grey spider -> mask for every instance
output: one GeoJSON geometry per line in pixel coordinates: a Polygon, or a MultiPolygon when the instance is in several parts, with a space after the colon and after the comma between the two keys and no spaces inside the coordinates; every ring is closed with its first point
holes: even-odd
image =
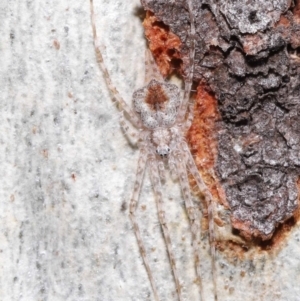
{"type": "Polygon", "coordinates": [[[146,167],[147,165],[150,172],[150,177],[154,190],[159,219],[162,229],[174,278],[179,301],[183,301],[182,291],[168,228],[163,207],[162,188],[162,179],[164,179],[165,167],[169,169],[178,176],[190,224],[197,276],[201,284],[199,260],[200,261],[198,248],[199,244],[198,233],[200,229],[200,220],[198,212],[194,206],[192,200],[188,177],[188,171],[192,174],[207,203],[209,223],[209,229],[214,287],[214,297],[217,301],[215,278],[215,256],[213,210],[213,199],[211,194],[201,177],[198,171],[185,139],[185,134],[190,127],[193,119],[193,106],[189,101],[192,83],[195,48],[195,28],[192,4],[191,0],[185,1],[190,18],[190,39],[189,70],[185,80],[185,87],[183,100],[180,95],[180,90],[176,85],[165,82],[160,74],[151,54],[147,51],[145,85],[133,93],[133,111],[125,102],[113,84],[104,62],[99,43],[96,30],[93,0],[90,1],[92,26],[95,50],[98,62],[104,75],[107,85],[114,99],[125,113],[128,121],[137,129],[137,133],[130,130],[123,115],[121,115],[121,125],[128,135],[138,136],[138,144],[140,153],[138,163],[133,193],[130,203],[130,217],[138,244],[152,288],[155,300],[160,300],[153,276],[150,267],[149,262],[136,218],[136,211],[146,167]]]}

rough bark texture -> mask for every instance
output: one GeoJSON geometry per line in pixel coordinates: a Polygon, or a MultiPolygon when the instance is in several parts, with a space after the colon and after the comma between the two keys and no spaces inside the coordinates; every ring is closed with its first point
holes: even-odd
{"type": "MultiPolygon", "coordinates": [[[[193,2],[196,21],[196,49],[194,82],[206,82],[216,99],[221,118],[214,131],[218,146],[216,160],[214,168],[226,195],[226,200],[230,208],[233,227],[241,231],[246,238],[254,236],[269,240],[278,225],[293,216],[298,206],[298,193],[297,182],[300,172],[300,59],[298,50],[300,45],[300,1],[295,2],[287,0],[262,1],[256,0],[223,1],[218,3],[212,0],[193,2]]],[[[152,12],[159,21],[168,26],[171,32],[180,37],[181,45],[180,53],[183,64],[182,71],[188,69],[189,29],[189,19],[184,1],[154,0],[141,0],[144,8],[152,12]]]]}

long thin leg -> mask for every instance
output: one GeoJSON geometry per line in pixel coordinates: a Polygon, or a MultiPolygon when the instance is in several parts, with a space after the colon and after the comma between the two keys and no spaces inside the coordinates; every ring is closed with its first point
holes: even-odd
{"type": "Polygon", "coordinates": [[[164,164],[161,160],[159,163],[158,161],[158,165],[159,175],[162,183],[163,181],[163,184],[166,180],[166,177],[164,164]]]}
{"type": "Polygon", "coordinates": [[[192,124],[194,117],[194,103],[189,103],[188,108],[188,114],[184,124],[182,126],[182,131],[184,132],[188,131],[192,124]]]}
{"type": "Polygon", "coordinates": [[[196,272],[200,289],[200,301],[203,300],[202,293],[202,285],[200,265],[199,247],[200,243],[199,237],[200,225],[200,220],[199,215],[192,202],[186,167],[184,163],[184,157],[179,155],[174,158],[178,174],[182,192],[185,203],[186,209],[190,223],[190,225],[192,236],[192,242],[195,260],[196,272]]]}
{"type": "Polygon", "coordinates": [[[163,201],[161,184],[160,180],[158,167],[155,159],[149,159],[150,176],[151,180],[155,194],[155,198],[156,200],[159,220],[163,231],[164,238],[166,245],[171,266],[174,278],[179,301],[183,301],[181,289],[181,285],[179,279],[178,272],[176,266],[175,258],[172,247],[169,230],[168,229],[165,216],[165,212],[163,208],[163,201]]]}
{"type": "Polygon", "coordinates": [[[164,80],[158,68],[150,50],[148,49],[146,49],[145,56],[145,85],[146,85],[153,79],[155,79],[159,81],[160,82],[164,82],[164,80]]]}
{"type": "Polygon", "coordinates": [[[186,164],[191,173],[195,179],[198,187],[203,194],[207,205],[208,210],[209,232],[210,246],[210,250],[212,261],[212,272],[214,291],[214,300],[217,301],[217,295],[216,272],[216,263],[215,265],[216,259],[215,240],[214,221],[214,217],[213,198],[210,192],[200,175],[196,165],[187,145],[184,142],[184,152],[186,159],[186,164]]]}
{"type": "Polygon", "coordinates": [[[95,16],[94,11],[93,0],[90,0],[91,21],[93,32],[94,43],[97,60],[98,63],[103,73],[108,87],[111,92],[114,99],[128,115],[130,122],[135,126],[139,128],[141,124],[139,119],[138,118],[126,103],[121,96],[113,84],[108,71],[104,63],[103,57],[100,48],[100,44],[97,35],[96,27],[95,22],[95,16]]]}
{"type": "Polygon", "coordinates": [[[190,31],[189,38],[190,36],[189,55],[189,67],[188,74],[185,80],[185,88],[183,101],[178,112],[177,119],[177,121],[181,122],[184,120],[185,116],[189,103],[190,94],[193,80],[194,70],[195,45],[196,32],[195,27],[195,20],[193,12],[193,7],[192,0],[187,0],[187,6],[189,14],[190,20],[190,31]]]}
{"type": "Polygon", "coordinates": [[[130,217],[132,222],[135,235],[137,239],[138,244],[144,263],[147,272],[152,288],[155,300],[159,301],[158,293],[156,287],[152,272],[151,271],[148,258],[146,253],[145,246],[142,239],[139,227],[137,222],[135,212],[136,214],[137,205],[139,198],[141,188],[145,172],[147,160],[148,155],[146,149],[141,149],[136,175],[136,179],[134,185],[134,189],[130,204],[130,217]]]}
{"type": "Polygon", "coordinates": [[[137,140],[139,137],[139,133],[137,129],[132,129],[134,128],[130,127],[129,122],[126,118],[124,118],[123,112],[121,112],[119,118],[119,120],[121,127],[125,133],[128,138],[133,138],[131,139],[137,140]]]}

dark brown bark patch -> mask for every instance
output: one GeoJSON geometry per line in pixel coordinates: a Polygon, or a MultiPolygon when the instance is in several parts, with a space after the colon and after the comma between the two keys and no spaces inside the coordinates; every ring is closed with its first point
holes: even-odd
{"type": "MultiPolygon", "coordinates": [[[[255,237],[265,240],[270,239],[278,226],[293,216],[298,208],[298,192],[297,183],[300,173],[300,61],[299,53],[300,41],[299,1],[293,6],[291,0],[261,1],[256,0],[222,1],[205,0],[203,1],[193,1],[196,29],[195,82],[203,81],[207,83],[217,102],[221,118],[214,133],[218,143],[217,157],[214,167],[225,193],[231,212],[232,225],[248,238],[255,237]]],[[[188,69],[189,37],[189,17],[184,1],[154,0],[142,0],[145,9],[153,12],[158,19],[169,27],[171,31],[179,37],[182,43],[180,51],[184,70],[188,69]]]]}

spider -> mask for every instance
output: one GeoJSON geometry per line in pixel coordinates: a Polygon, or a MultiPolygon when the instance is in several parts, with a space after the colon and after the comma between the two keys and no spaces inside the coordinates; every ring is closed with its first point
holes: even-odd
{"type": "Polygon", "coordinates": [[[166,82],[161,75],[150,52],[146,52],[146,59],[145,86],[133,92],[133,109],[125,102],[113,84],[104,62],[96,30],[93,0],[90,0],[91,19],[96,57],[105,78],[108,87],[114,99],[126,116],[122,114],[120,120],[121,125],[127,134],[138,137],[139,157],[132,198],[131,198],[129,212],[136,238],[152,288],[155,300],[160,300],[145,248],[136,216],[136,211],[146,167],[148,167],[152,184],[154,190],[159,220],[162,230],[175,283],[179,301],[183,301],[182,291],[169,232],[165,216],[163,205],[162,189],[165,176],[165,169],[169,169],[173,174],[177,174],[181,188],[187,214],[189,218],[192,237],[192,243],[194,252],[196,272],[199,284],[201,281],[201,273],[199,265],[200,260],[198,248],[199,244],[198,233],[200,229],[198,212],[194,206],[192,200],[188,177],[188,172],[193,176],[206,201],[208,210],[210,245],[212,261],[212,269],[214,285],[214,297],[217,301],[215,278],[215,257],[213,211],[213,199],[211,194],[201,177],[194,162],[193,157],[185,140],[185,134],[190,127],[193,119],[193,105],[189,101],[192,83],[195,48],[195,28],[192,4],[191,0],[186,0],[186,6],[190,19],[190,34],[189,69],[185,81],[185,86],[183,100],[180,95],[180,90],[176,85],[166,82]],[[132,131],[127,125],[127,120],[136,128],[137,133],[132,131]]]}

